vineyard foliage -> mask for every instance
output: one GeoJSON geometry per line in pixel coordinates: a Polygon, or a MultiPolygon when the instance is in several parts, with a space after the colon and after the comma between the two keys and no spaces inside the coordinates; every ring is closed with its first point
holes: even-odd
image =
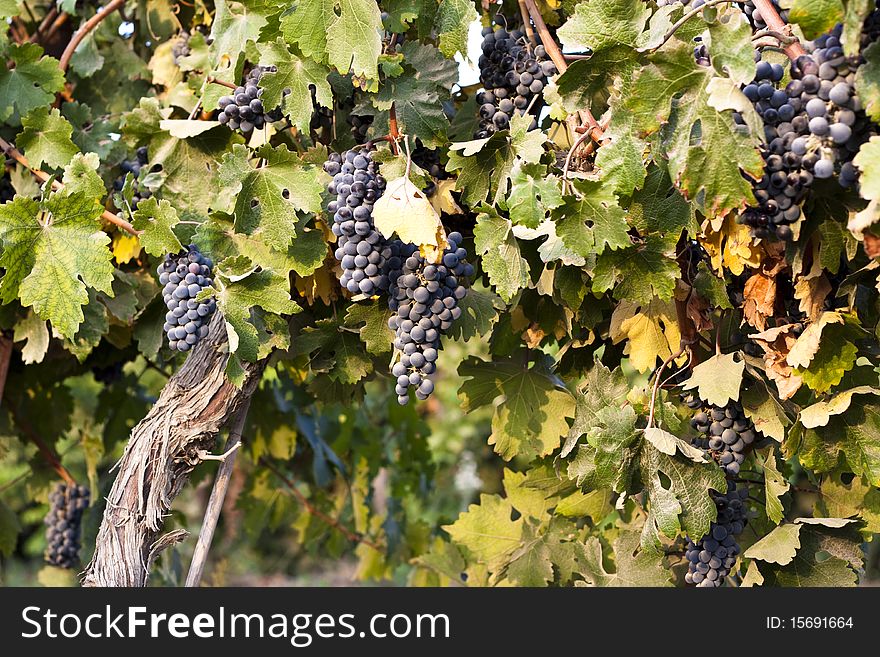
{"type": "MultiPolygon", "coordinates": [[[[880,10],[869,0],[694,1],[592,0],[209,0],[181,1],[0,0],[0,135],[6,157],[0,185],[0,542],[6,581],[33,575],[46,554],[39,582],[72,584],[90,557],[114,471],[129,436],[184,359],[209,357],[198,345],[214,319],[225,325],[229,385],[242,386],[249,362],[266,364],[248,414],[235,480],[212,557],[214,583],[246,562],[293,571],[336,560],[354,562],[358,579],[443,586],[854,586],[879,569],[874,537],[880,530],[880,264],[880,10]]],[[[155,562],[154,583],[180,584],[192,537],[155,562]]],[[[190,494],[164,524],[197,532],[204,499],[190,494]]],[[[216,468],[209,461],[194,468],[192,486],[205,491],[216,468]]]]}

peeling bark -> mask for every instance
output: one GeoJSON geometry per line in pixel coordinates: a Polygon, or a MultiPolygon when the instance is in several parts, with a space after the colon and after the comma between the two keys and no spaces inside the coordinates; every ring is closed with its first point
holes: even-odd
{"type": "Polygon", "coordinates": [[[83,574],[82,585],[98,587],[146,587],[151,564],[162,550],[185,539],[188,534],[181,529],[162,535],[162,527],[173,501],[186,484],[192,471],[199,462],[199,450],[213,450],[219,432],[251,396],[258,385],[265,363],[245,364],[246,379],[241,389],[236,388],[224,374],[229,356],[225,324],[219,312],[210,323],[209,333],[190,354],[186,361],[165,386],[159,398],[146,416],[133,430],[123,456],[115,467],[117,475],[106,501],[106,507],[97,537],[95,554],[83,574]]]}

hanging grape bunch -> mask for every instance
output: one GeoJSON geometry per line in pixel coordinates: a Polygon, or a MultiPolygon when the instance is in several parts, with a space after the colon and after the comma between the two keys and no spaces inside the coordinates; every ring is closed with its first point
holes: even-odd
{"type": "Polygon", "coordinates": [[[748,497],[748,487],[737,488],[734,482],[728,481],[728,491],[723,495],[710,491],[711,496],[716,505],[717,517],[710,525],[710,531],[696,543],[688,539],[685,556],[688,562],[688,571],[685,577],[686,583],[702,587],[720,587],[735,565],[740,547],[734,538],[741,533],[747,521],[747,509],[745,503],[748,497]]]}
{"type": "MultiPolygon", "coordinates": [[[[534,47],[525,39],[523,32],[517,29],[509,32],[504,27],[485,27],[483,31],[482,54],[479,59],[480,81],[484,89],[477,94],[480,122],[474,138],[484,138],[499,130],[507,129],[514,114],[524,115],[530,107],[534,113],[537,109],[537,101],[532,105],[533,100],[542,93],[548,79],[556,74],[556,68],[552,61],[546,60],[546,51],[542,45],[534,47]]],[[[537,121],[533,120],[530,130],[537,127],[537,121]]]]}
{"type": "Polygon", "coordinates": [[[132,187],[133,197],[130,206],[132,211],[136,210],[141,200],[151,197],[150,190],[140,187],[138,181],[142,170],[148,163],[148,151],[147,147],[141,147],[137,149],[135,159],[129,160],[125,160],[120,164],[120,168],[122,175],[115,179],[113,185],[115,191],[120,192],[124,189],[126,174],[130,173],[133,177],[132,187]]]}
{"type": "Polygon", "coordinates": [[[441,262],[437,264],[428,263],[415,246],[398,242],[392,244],[392,265],[399,265],[389,273],[389,308],[396,313],[389,319],[389,327],[395,331],[394,349],[397,360],[391,370],[397,381],[395,390],[401,405],[407,404],[409,387],[415,388],[416,399],[425,400],[434,391],[434,382],[427,377],[434,373],[442,336],[461,315],[462,311],[458,304],[467,294],[466,285],[474,270],[466,259],[466,250],[461,246],[462,236],[454,231],[448,237],[449,246],[444,252],[441,262]]]}
{"type": "Polygon", "coordinates": [[[698,411],[691,420],[691,426],[703,435],[692,440],[694,445],[708,451],[720,464],[728,475],[733,476],[738,474],[744,460],[746,450],[758,440],[763,437],[750,419],[746,417],[741,405],[737,402],[731,401],[723,407],[703,403],[696,394],[691,393],[684,398],[684,403],[690,408],[698,411]]]}
{"type": "Polygon", "coordinates": [[[57,484],[49,495],[50,509],[44,520],[47,545],[44,557],[48,564],[62,568],[72,568],[76,566],[81,545],[81,522],[83,513],[89,505],[89,491],[87,487],[62,482],[57,484]]]}
{"type": "Polygon", "coordinates": [[[805,168],[811,170],[816,178],[825,179],[837,175],[840,186],[849,187],[857,182],[858,174],[852,161],[861,146],[870,136],[870,124],[856,95],[854,85],[855,73],[860,63],[857,57],[845,57],[840,41],[842,28],[839,24],[829,35],[823,35],[807,46],[811,54],[800,57],[793,68],[793,75],[799,78],[796,90],[807,115],[809,129],[794,140],[791,147],[793,152],[801,156],[805,168]]]}
{"type": "Polygon", "coordinates": [[[332,233],[338,237],[335,255],[341,266],[340,284],[351,293],[371,295],[387,289],[386,261],[392,254],[384,238],[375,227],[372,215],[373,205],[381,196],[385,188],[385,180],[378,172],[378,165],[372,160],[370,151],[365,148],[339,154],[331,153],[323,169],[334,178],[328,186],[328,192],[337,196],[328,205],[328,212],[333,215],[332,233]]]}
{"type": "MultiPolygon", "coordinates": [[[[281,120],[282,113],[279,107],[267,111],[262,102],[263,88],[259,87],[259,82],[264,72],[276,72],[278,67],[272,66],[267,67],[256,66],[247,75],[244,85],[236,88],[233,94],[221,97],[218,102],[219,110],[218,121],[229,126],[233,130],[238,130],[246,137],[250,136],[255,129],[261,129],[270,123],[281,120]]],[[[285,89],[283,94],[288,95],[291,89],[285,89]]]]}
{"type": "Polygon", "coordinates": [[[175,65],[179,65],[181,59],[190,55],[191,53],[189,42],[191,37],[190,33],[186,31],[181,31],[175,40],[172,46],[172,57],[175,65]]]}
{"type": "Polygon", "coordinates": [[[158,268],[159,281],[163,286],[163,299],[168,309],[163,328],[168,338],[169,347],[173,350],[187,352],[208,334],[208,320],[216,309],[216,300],[212,298],[200,301],[195,300],[201,291],[213,284],[211,274],[212,262],[194,245],[190,245],[178,254],[168,254],[158,268]]]}

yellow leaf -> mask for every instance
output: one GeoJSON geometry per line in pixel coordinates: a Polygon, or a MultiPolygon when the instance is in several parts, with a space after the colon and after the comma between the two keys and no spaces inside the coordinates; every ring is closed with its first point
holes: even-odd
{"type": "Polygon", "coordinates": [[[741,275],[746,266],[757,268],[761,265],[762,248],[756,245],[748,227],[737,223],[733,215],[727,215],[720,229],[699,237],[700,242],[710,255],[712,267],[719,272],[725,268],[729,269],[733,275],[741,275]]]}
{"type": "Polygon", "coordinates": [[[388,239],[395,233],[401,240],[420,246],[426,256],[442,252],[448,245],[439,215],[428,200],[423,192],[404,176],[388,182],[382,197],[374,204],[373,217],[376,228],[388,239]]]}
{"type": "Polygon", "coordinates": [[[456,179],[441,180],[436,182],[436,189],[433,195],[428,199],[434,209],[439,214],[445,213],[448,214],[464,214],[463,210],[456,202],[451,193],[456,187],[456,179]]]}
{"type": "Polygon", "coordinates": [[[655,299],[646,308],[630,301],[622,301],[613,312],[609,331],[611,338],[615,344],[625,339],[629,341],[623,352],[629,355],[631,364],[639,371],[644,372],[654,367],[658,358],[665,360],[680,347],[680,333],[677,323],[674,302],[655,299]]]}
{"type": "Polygon", "coordinates": [[[125,264],[136,258],[140,254],[141,246],[138,238],[127,233],[119,232],[115,232],[112,238],[112,252],[115,259],[118,264],[125,264]]]}

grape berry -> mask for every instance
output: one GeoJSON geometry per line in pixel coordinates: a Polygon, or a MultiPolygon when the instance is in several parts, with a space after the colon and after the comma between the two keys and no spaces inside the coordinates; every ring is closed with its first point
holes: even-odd
{"type": "MultiPolygon", "coordinates": [[[[259,82],[264,72],[274,72],[278,69],[274,66],[267,67],[255,66],[247,76],[244,85],[237,87],[232,95],[227,95],[220,98],[218,104],[220,111],[218,121],[229,126],[233,130],[238,130],[247,137],[256,129],[261,129],[267,124],[281,120],[282,116],[280,108],[266,109],[263,104],[262,97],[264,90],[259,86],[259,82]]],[[[284,89],[284,95],[290,94],[290,89],[284,89]]]]}
{"type": "Polygon", "coordinates": [[[130,207],[132,212],[136,210],[140,201],[150,197],[152,195],[149,189],[141,189],[138,182],[142,170],[148,163],[148,149],[144,147],[137,148],[135,160],[125,160],[119,165],[122,173],[113,183],[114,190],[119,193],[124,189],[126,174],[131,173],[134,179],[132,184],[133,196],[130,207]]]}
{"type": "Polygon", "coordinates": [[[169,346],[172,350],[187,352],[208,334],[208,320],[216,309],[216,301],[213,297],[202,301],[196,301],[197,295],[205,288],[210,287],[213,283],[211,276],[212,262],[202,254],[195,245],[190,245],[178,254],[168,254],[158,268],[159,281],[163,286],[163,299],[168,309],[163,328],[168,338],[169,346]]]}
{"type": "Polygon", "coordinates": [[[688,562],[688,572],[685,576],[686,583],[702,587],[720,587],[735,565],[740,548],[734,537],[742,532],[747,520],[747,509],[744,501],[748,498],[748,487],[737,488],[735,482],[728,482],[728,492],[723,495],[709,491],[717,507],[717,519],[710,524],[710,531],[697,542],[688,539],[685,556],[688,562]]]}
{"type": "Polygon", "coordinates": [[[739,472],[745,457],[746,450],[763,436],[755,427],[753,423],[745,414],[741,405],[737,402],[730,401],[725,407],[704,404],[697,395],[689,394],[684,401],[688,407],[698,411],[691,420],[691,426],[703,435],[692,440],[694,445],[708,451],[720,464],[729,476],[736,476],[739,472]]]}
{"type": "Polygon", "coordinates": [[[449,246],[438,264],[428,263],[415,246],[398,242],[392,245],[393,256],[391,265],[399,265],[389,275],[389,308],[396,313],[389,320],[389,327],[395,331],[394,347],[397,360],[391,371],[398,381],[395,389],[400,405],[408,404],[408,387],[414,387],[417,399],[424,400],[434,391],[434,382],[427,377],[437,369],[435,364],[441,347],[440,338],[460,316],[462,311],[458,304],[467,294],[466,281],[473,273],[473,268],[466,260],[466,250],[460,246],[463,237],[454,231],[448,237],[449,246]]]}
{"type": "Polygon", "coordinates": [[[89,505],[89,491],[87,487],[62,482],[57,484],[53,491],[49,494],[50,510],[45,518],[47,547],[44,556],[46,563],[61,568],[72,568],[76,566],[81,545],[81,522],[83,513],[89,505]]]}

